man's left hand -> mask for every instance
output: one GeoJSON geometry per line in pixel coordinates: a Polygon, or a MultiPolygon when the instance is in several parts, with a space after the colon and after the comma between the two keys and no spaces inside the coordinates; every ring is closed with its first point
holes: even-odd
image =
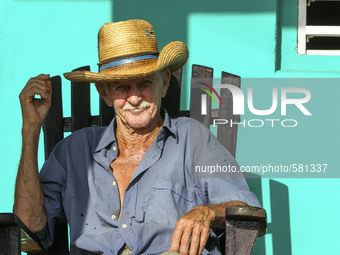
{"type": "Polygon", "coordinates": [[[172,238],[170,251],[178,252],[183,255],[193,255],[202,254],[204,248],[207,242],[209,235],[210,227],[225,228],[225,207],[233,205],[245,205],[245,203],[238,201],[230,201],[220,204],[214,204],[198,206],[194,208],[190,211],[184,214],[177,222],[172,238]]]}
{"type": "Polygon", "coordinates": [[[205,246],[209,236],[209,232],[212,220],[215,218],[216,212],[207,206],[198,206],[183,215],[177,222],[172,238],[170,251],[178,252],[183,255],[184,254],[188,254],[192,255],[201,254],[205,246]]]}

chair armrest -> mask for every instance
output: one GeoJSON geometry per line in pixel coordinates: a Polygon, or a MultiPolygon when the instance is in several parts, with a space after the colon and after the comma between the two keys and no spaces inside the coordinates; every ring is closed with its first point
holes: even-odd
{"type": "Polygon", "coordinates": [[[266,231],[267,223],[266,211],[262,208],[244,205],[234,205],[232,206],[228,206],[226,209],[226,219],[234,220],[247,221],[255,221],[259,222],[260,226],[258,235],[259,237],[265,235],[266,231]]]}
{"type": "Polygon", "coordinates": [[[0,234],[2,242],[1,241],[0,248],[2,252],[5,252],[0,254],[14,255],[12,254],[20,254],[21,251],[28,253],[38,253],[43,254],[45,251],[37,235],[32,233],[27,227],[15,214],[11,213],[0,213],[0,234]]]}
{"type": "Polygon", "coordinates": [[[235,205],[226,207],[226,233],[225,254],[232,255],[251,255],[251,253],[255,243],[256,237],[264,235],[266,232],[266,214],[265,209],[261,208],[244,205],[235,205]]]}

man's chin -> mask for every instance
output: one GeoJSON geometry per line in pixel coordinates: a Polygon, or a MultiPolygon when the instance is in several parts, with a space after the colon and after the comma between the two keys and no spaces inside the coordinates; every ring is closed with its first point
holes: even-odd
{"type": "Polygon", "coordinates": [[[135,121],[128,121],[128,125],[133,129],[142,129],[147,128],[150,123],[150,120],[142,120],[138,121],[134,120],[135,121]]]}

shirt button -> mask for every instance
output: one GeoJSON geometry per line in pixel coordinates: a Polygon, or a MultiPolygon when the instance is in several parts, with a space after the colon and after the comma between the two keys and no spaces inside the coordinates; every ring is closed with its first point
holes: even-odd
{"type": "Polygon", "coordinates": [[[115,220],[116,219],[116,215],[112,215],[112,219],[115,220]]]}
{"type": "Polygon", "coordinates": [[[126,224],[122,224],[122,228],[125,228],[123,229],[127,228],[127,225],[126,224]]]}
{"type": "Polygon", "coordinates": [[[117,149],[115,145],[113,148],[113,151],[117,151],[115,150],[117,149]]]}
{"type": "Polygon", "coordinates": [[[115,186],[116,186],[116,181],[113,181],[112,185],[115,186]]]}

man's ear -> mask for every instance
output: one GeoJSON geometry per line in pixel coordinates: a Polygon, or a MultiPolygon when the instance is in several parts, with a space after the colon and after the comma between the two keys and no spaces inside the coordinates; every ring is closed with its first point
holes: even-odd
{"type": "Polygon", "coordinates": [[[164,98],[165,97],[170,84],[171,74],[170,70],[168,68],[164,70],[162,76],[163,74],[163,83],[162,94],[162,98],[164,98]]]}
{"type": "Polygon", "coordinates": [[[98,92],[100,96],[110,108],[111,107],[113,106],[113,103],[108,96],[108,84],[98,83],[95,84],[95,85],[98,92]]]}

